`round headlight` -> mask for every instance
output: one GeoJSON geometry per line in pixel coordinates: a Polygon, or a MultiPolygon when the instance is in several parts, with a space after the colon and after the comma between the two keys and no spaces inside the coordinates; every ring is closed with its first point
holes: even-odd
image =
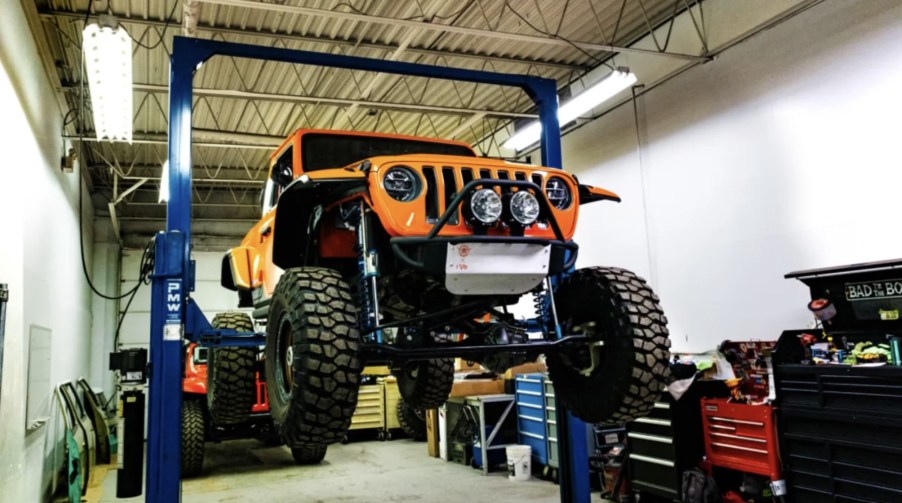
{"type": "Polygon", "coordinates": [[[569,187],[565,181],[558,177],[552,177],[547,180],[545,187],[545,192],[548,199],[555,208],[563,210],[569,207],[572,201],[572,195],[569,187]]]}
{"type": "Polygon", "coordinates": [[[525,226],[529,226],[535,222],[539,216],[540,210],[539,202],[534,195],[524,190],[519,190],[511,197],[510,204],[511,215],[515,221],[525,226]]]}
{"type": "Polygon", "coordinates": [[[498,221],[502,213],[503,207],[502,201],[499,195],[492,189],[484,188],[475,192],[472,196],[470,202],[470,206],[473,216],[478,220],[484,224],[492,224],[498,221]]]}
{"type": "Polygon", "coordinates": [[[385,190],[393,199],[403,202],[408,202],[416,198],[420,192],[420,185],[418,176],[410,169],[403,167],[392,167],[386,173],[383,180],[383,185],[385,190]]]}

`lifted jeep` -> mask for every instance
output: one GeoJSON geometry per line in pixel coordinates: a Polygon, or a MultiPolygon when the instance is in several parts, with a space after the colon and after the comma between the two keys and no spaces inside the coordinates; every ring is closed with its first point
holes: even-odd
{"type": "Polygon", "coordinates": [[[562,170],[478,157],[468,145],[452,141],[359,132],[300,130],[291,135],[271,157],[270,173],[263,192],[263,216],[239,245],[224,255],[221,284],[238,293],[240,307],[254,307],[254,318],[266,325],[265,376],[273,420],[284,441],[303,457],[303,451],[321,459],[326,445],[343,439],[356,405],[360,373],[366,360],[390,361],[405,402],[416,408],[435,408],[447,399],[453,380],[453,357],[464,357],[499,372],[544,353],[560,402],[585,422],[626,421],[648,414],[668,378],[669,341],[666,320],[655,295],[644,280],[627,270],[607,267],[574,268],[578,247],[572,240],[580,204],[603,200],[620,201],[613,192],[579,183],[576,177],[562,170]],[[507,311],[525,295],[532,295],[537,314],[530,320],[517,319],[507,311]]]}

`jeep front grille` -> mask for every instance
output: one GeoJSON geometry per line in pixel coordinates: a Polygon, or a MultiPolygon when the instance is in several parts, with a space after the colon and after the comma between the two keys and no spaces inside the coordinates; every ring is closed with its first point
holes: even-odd
{"type": "MultiPolygon", "coordinates": [[[[422,165],[421,169],[425,180],[426,215],[428,224],[436,222],[460,189],[475,179],[491,179],[531,181],[543,189],[545,174],[521,170],[501,168],[479,168],[467,167],[422,165]]],[[[449,226],[459,225],[461,221],[460,210],[448,222],[449,226]]],[[[501,190],[506,193],[511,191],[511,187],[505,187],[501,190]]],[[[548,222],[543,219],[539,222],[548,222]]]]}

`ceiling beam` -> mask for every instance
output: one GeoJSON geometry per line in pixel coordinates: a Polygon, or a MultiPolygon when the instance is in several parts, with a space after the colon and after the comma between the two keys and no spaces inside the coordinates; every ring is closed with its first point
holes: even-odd
{"type": "Polygon", "coordinates": [[[199,20],[201,8],[201,3],[197,0],[184,0],[183,5],[183,12],[182,35],[188,37],[197,37],[197,25],[199,20]]]}
{"type": "MultiPolygon", "coordinates": [[[[390,61],[395,61],[399,60],[404,52],[410,45],[416,37],[420,36],[423,30],[416,28],[408,31],[403,35],[401,41],[396,49],[384,59],[390,61]]],[[[373,90],[386,79],[387,74],[383,73],[378,73],[372,78],[368,79],[365,88],[359,89],[361,97],[365,99],[369,98],[373,90]]],[[[356,103],[344,110],[343,120],[345,125],[353,127],[353,116],[360,105],[356,103]]],[[[432,18],[440,6],[437,0],[432,0],[425,8],[421,7],[425,18],[432,18]]]]}
{"type": "MultiPolygon", "coordinates": [[[[193,93],[197,96],[220,98],[291,103],[301,103],[320,104],[340,106],[357,106],[365,108],[384,109],[403,111],[429,112],[452,115],[465,115],[480,114],[484,116],[504,118],[538,118],[538,114],[455,107],[409,104],[405,103],[389,103],[376,101],[290,95],[254,92],[226,89],[195,88],[193,93]]],[[[168,94],[168,86],[151,84],[133,84],[133,90],[158,94],[168,94]]],[[[63,91],[74,92],[79,90],[78,85],[62,86],[63,91]]]]}
{"type": "Polygon", "coordinates": [[[472,126],[484,118],[486,114],[476,113],[471,116],[463,122],[448,135],[448,139],[453,139],[462,133],[466,131],[472,126]]]}
{"type": "MultiPolygon", "coordinates": [[[[279,40],[286,42],[298,42],[322,44],[326,46],[338,46],[379,50],[384,51],[394,51],[398,47],[394,45],[358,40],[333,39],[326,37],[319,37],[249,29],[229,28],[206,25],[198,23],[195,28],[200,31],[228,35],[236,35],[261,38],[268,41],[279,40]]],[[[586,69],[588,65],[576,62],[548,61],[517,57],[499,56],[468,52],[408,47],[405,52],[416,54],[449,58],[455,58],[474,59],[480,62],[489,61],[496,63],[556,68],[569,71],[586,69]]],[[[39,10],[39,14],[46,18],[63,18],[83,20],[86,15],[94,15],[84,11],[62,11],[43,8],[39,10]]],[[[162,28],[167,24],[163,21],[130,17],[122,13],[113,12],[119,19],[123,23],[162,28]]]]}
{"type": "MultiPolygon", "coordinates": [[[[280,137],[208,130],[202,130],[194,129],[192,146],[198,147],[231,148],[272,150],[279,145],[285,139],[280,137]]],[[[163,133],[134,133],[131,144],[155,144],[168,145],[167,134],[163,133]]],[[[64,139],[89,142],[126,143],[124,142],[111,142],[107,140],[97,140],[95,131],[85,131],[84,136],[74,135],[63,135],[64,139]]]]}
{"type": "Polygon", "coordinates": [[[644,55],[692,61],[709,61],[711,57],[618,46],[580,41],[572,41],[561,38],[513,33],[419,21],[392,18],[299,6],[288,5],[281,3],[266,3],[248,0],[201,0],[209,4],[275,12],[284,14],[319,17],[410,28],[495,39],[570,48],[576,47],[583,50],[644,55]]]}

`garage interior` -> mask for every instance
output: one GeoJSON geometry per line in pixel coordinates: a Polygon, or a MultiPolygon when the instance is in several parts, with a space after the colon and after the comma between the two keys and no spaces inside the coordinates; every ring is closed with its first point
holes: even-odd
{"type": "Polygon", "coordinates": [[[0,127],[9,166],[1,171],[0,267],[0,499],[13,502],[212,501],[666,501],[895,502],[902,499],[902,306],[901,241],[892,224],[897,181],[894,125],[902,113],[901,6],[898,1],[527,0],[3,0],[0,36],[0,127]]]}

